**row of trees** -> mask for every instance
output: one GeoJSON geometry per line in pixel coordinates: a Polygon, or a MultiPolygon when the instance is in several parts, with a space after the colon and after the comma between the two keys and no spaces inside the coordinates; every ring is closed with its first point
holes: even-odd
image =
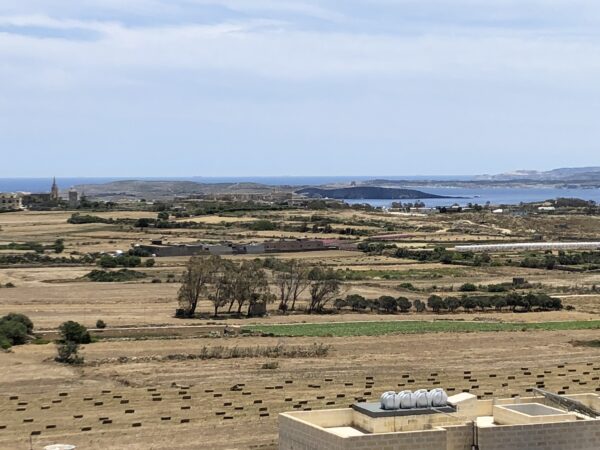
{"type": "Polygon", "coordinates": [[[511,293],[506,295],[484,296],[441,297],[433,294],[425,301],[418,299],[412,301],[405,297],[382,296],[376,299],[369,299],[357,294],[348,295],[344,298],[337,298],[332,305],[338,310],[349,308],[355,311],[382,311],[388,313],[393,313],[398,311],[406,313],[413,309],[418,312],[423,312],[429,310],[436,313],[447,312],[455,312],[461,308],[466,311],[471,311],[477,309],[484,311],[492,309],[499,311],[508,308],[513,311],[521,311],[526,312],[534,310],[560,310],[563,306],[561,300],[544,294],[529,293],[524,295],[517,293],[511,293]]]}
{"type": "Polygon", "coordinates": [[[200,298],[207,297],[213,305],[214,315],[217,316],[220,309],[227,306],[230,313],[236,305],[236,311],[239,315],[246,306],[249,315],[257,304],[272,302],[274,298],[270,291],[266,272],[257,261],[244,261],[239,263],[216,256],[205,257],[195,256],[189,260],[182,278],[182,284],[178,294],[179,307],[176,312],[177,317],[193,317],[196,312],[200,298]]]}
{"type": "Polygon", "coordinates": [[[307,290],[310,297],[307,313],[322,312],[328,304],[334,300],[340,293],[342,286],[340,278],[335,270],[319,265],[311,266],[299,260],[280,261],[275,259],[265,260],[265,266],[273,270],[275,283],[279,296],[279,304],[278,309],[283,312],[294,311],[296,307],[296,303],[300,295],[307,290]]]}
{"type": "Polygon", "coordinates": [[[274,259],[263,262],[256,260],[239,263],[216,256],[205,257],[195,256],[190,259],[182,278],[182,285],[178,294],[179,306],[176,312],[177,317],[193,317],[202,298],[208,298],[213,306],[214,316],[218,315],[220,309],[227,307],[227,311],[242,314],[245,307],[248,315],[252,314],[256,306],[270,303],[278,299],[278,309],[284,312],[295,310],[298,299],[306,291],[310,296],[307,313],[320,312],[340,294],[341,283],[333,270],[320,265],[310,266],[298,260],[280,261],[274,259]],[[271,292],[266,268],[272,270],[277,296],[271,292]]]}
{"type": "Polygon", "coordinates": [[[500,311],[507,308],[514,312],[516,311],[527,312],[534,310],[548,311],[551,310],[561,310],[563,307],[561,299],[541,293],[532,293],[522,294],[514,292],[505,295],[483,296],[475,296],[449,297],[443,298],[434,294],[428,298],[426,306],[434,312],[438,313],[444,311],[454,312],[460,308],[466,311],[478,309],[485,311],[489,309],[493,309],[500,311]]]}

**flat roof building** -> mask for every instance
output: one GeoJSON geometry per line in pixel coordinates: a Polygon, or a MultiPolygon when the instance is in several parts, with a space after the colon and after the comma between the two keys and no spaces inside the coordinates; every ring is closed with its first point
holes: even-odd
{"type": "Polygon", "coordinates": [[[468,393],[461,393],[447,399],[447,406],[410,409],[382,410],[379,403],[355,404],[352,408],[290,412],[279,415],[279,450],[286,450],[535,450],[598,450],[600,446],[600,420],[594,412],[600,410],[600,397],[596,394],[585,394],[548,397],[541,395],[536,397],[478,400],[476,396],[468,393]],[[564,405],[581,405],[572,409],[564,405]]]}
{"type": "Polygon", "coordinates": [[[14,211],[23,209],[22,199],[21,195],[14,193],[0,193],[0,211],[14,211]]]}

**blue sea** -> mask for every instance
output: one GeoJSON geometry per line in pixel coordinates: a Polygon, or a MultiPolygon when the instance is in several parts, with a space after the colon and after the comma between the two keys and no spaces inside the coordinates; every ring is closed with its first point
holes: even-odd
{"type": "MultiPolygon", "coordinates": [[[[408,187],[434,194],[455,197],[448,199],[426,199],[422,200],[428,207],[449,206],[454,204],[465,205],[469,203],[484,204],[489,201],[493,205],[508,204],[515,204],[553,199],[560,197],[569,197],[595,201],[600,203],[600,189],[567,189],[545,188],[472,188],[408,187]]],[[[86,184],[98,184],[121,180],[162,180],[193,181],[202,183],[253,182],[270,185],[316,185],[377,179],[416,180],[432,179],[442,181],[467,180],[471,177],[463,176],[435,177],[427,176],[400,176],[396,177],[384,176],[282,176],[278,177],[158,177],[146,178],[134,177],[58,178],[57,183],[62,191],[75,185],[86,184]]],[[[34,192],[48,192],[53,180],[49,178],[0,178],[0,192],[13,192],[17,191],[34,192]]],[[[347,203],[368,203],[374,206],[391,206],[392,200],[368,199],[348,200],[347,203]]]]}

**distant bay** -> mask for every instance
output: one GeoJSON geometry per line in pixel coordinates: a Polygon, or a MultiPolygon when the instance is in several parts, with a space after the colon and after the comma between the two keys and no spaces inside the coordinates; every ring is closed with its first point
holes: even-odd
{"type": "MultiPolygon", "coordinates": [[[[564,197],[596,201],[600,204],[600,189],[585,189],[529,188],[449,188],[424,187],[420,189],[426,192],[444,196],[464,197],[460,199],[442,199],[405,200],[401,203],[406,203],[418,201],[422,202],[428,207],[459,205],[463,206],[469,203],[484,205],[488,201],[493,205],[515,205],[521,203],[536,202],[564,197]]],[[[382,207],[390,207],[393,200],[362,199],[360,200],[346,200],[347,204],[367,203],[373,206],[382,207]]]]}
{"type": "MultiPolygon", "coordinates": [[[[454,204],[465,205],[470,202],[484,205],[488,201],[494,205],[506,204],[510,205],[554,199],[560,197],[578,198],[600,202],[600,189],[587,189],[573,188],[565,189],[537,187],[525,188],[513,188],[501,187],[491,188],[435,187],[423,186],[416,189],[433,194],[452,197],[463,197],[447,199],[441,198],[420,200],[430,207],[441,206],[450,206],[454,204]]],[[[283,176],[279,177],[117,177],[105,177],[85,178],[79,177],[57,178],[57,183],[62,191],[76,185],[87,184],[99,184],[122,180],[156,180],[193,181],[201,183],[227,183],[250,182],[272,185],[291,185],[295,186],[318,185],[333,183],[346,183],[352,181],[364,181],[378,178],[412,180],[432,179],[442,181],[465,180],[469,177],[409,177],[343,176],[308,176],[290,177],[283,176]]],[[[17,191],[34,192],[48,192],[52,182],[52,178],[0,178],[0,192],[13,192],[17,191]]],[[[348,204],[363,203],[368,203],[374,206],[390,207],[393,200],[369,199],[345,200],[348,204]]],[[[407,198],[403,203],[416,201],[407,198]]]]}

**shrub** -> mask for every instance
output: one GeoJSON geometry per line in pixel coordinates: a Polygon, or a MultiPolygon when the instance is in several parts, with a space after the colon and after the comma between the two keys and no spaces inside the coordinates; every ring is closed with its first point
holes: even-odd
{"type": "Polygon", "coordinates": [[[270,362],[264,363],[261,367],[261,369],[272,370],[276,369],[279,367],[279,363],[276,361],[272,361],[274,362],[270,362]]]}
{"type": "Polygon", "coordinates": [[[22,314],[10,313],[0,319],[0,347],[6,349],[13,345],[20,345],[24,344],[28,341],[29,336],[33,329],[33,324],[29,318],[22,314]]]}
{"type": "Polygon", "coordinates": [[[147,267],[153,267],[155,264],[155,260],[153,258],[149,258],[144,262],[144,266],[147,267]]]}
{"type": "Polygon", "coordinates": [[[109,255],[103,255],[98,261],[97,263],[100,267],[105,268],[113,268],[117,267],[117,264],[116,259],[109,255]]]}
{"type": "Polygon", "coordinates": [[[139,272],[127,269],[122,269],[117,271],[113,271],[93,270],[85,276],[92,281],[97,282],[122,282],[131,281],[139,279],[146,278],[146,274],[142,272],[139,272]]]}
{"type": "Polygon", "coordinates": [[[489,285],[487,288],[488,292],[492,293],[505,292],[507,291],[507,287],[505,285],[501,284],[492,284],[494,285],[489,285]]]}
{"type": "Polygon", "coordinates": [[[96,323],[96,328],[101,329],[102,329],[106,328],[106,324],[102,319],[98,319],[96,323]]]}
{"type": "Polygon", "coordinates": [[[459,289],[459,291],[464,292],[472,292],[477,291],[477,286],[471,283],[466,283],[462,285],[461,285],[459,289]]]}
{"type": "Polygon", "coordinates": [[[409,282],[404,282],[399,285],[399,288],[413,291],[417,290],[413,284],[409,282]]]}
{"type": "Polygon", "coordinates": [[[9,282],[4,286],[7,288],[12,288],[17,287],[13,284],[15,283],[9,282]]]}
{"type": "Polygon", "coordinates": [[[27,333],[31,334],[33,330],[33,322],[29,318],[29,317],[23,314],[15,313],[10,313],[0,319],[0,322],[5,321],[14,321],[22,323],[27,329],[27,333]]]}
{"type": "Polygon", "coordinates": [[[143,228],[148,228],[153,221],[152,219],[146,218],[140,218],[135,222],[134,227],[142,229],[143,228]]]}
{"type": "Polygon", "coordinates": [[[91,337],[86,327],[76,322],[72,321],[67,321],[60,325],[59,330],[63,343],[69,342],[73,342],[79,344],[87,344],[91,342],[91,337]]]}
{"type": "Polygon", "coordinates": [[[25,344],[28,338],[27,330],[26,326],[19,322],[15,321],[4,321],[4,320],[0,322],[0,336],[2,336],[12,345],[20,345],[25,344]]]}
{"type": "Polygon", "coordinates": [[[6,350],[10,348],[11,347],[11,343],[7,337],[2,334],[0,334],[0,348],[4,350],[6,350]]]}
{"type": "Polygon", "coordinates": [[[79,344],[75,342],[71,341],[66,341],[57,345],[57,357],[54,359],[58,362],[68,364],[80,364],[84,362],[83,358],[78,354],[79,348],[79,344]]]}
{"type": "Polygon", "coordinates": [[[64,244],[64,240],[62,239],[57,239],[54,243],[52,247],[57,254],[61,253],[63,252],[65,247],[64,244]]]}
{"type": "Polygon", "coordinates": [[[268,220],[258,220],[254,222],[253,222],[248,225],[249,229],[255,231],[271,231],[276,229],[277,228],[276,224],[268,220]]]}

